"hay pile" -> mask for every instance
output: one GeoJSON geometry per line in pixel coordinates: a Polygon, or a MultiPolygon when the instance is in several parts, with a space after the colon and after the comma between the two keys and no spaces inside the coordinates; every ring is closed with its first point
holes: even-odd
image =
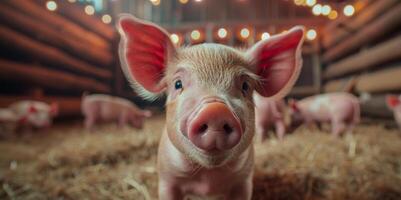
{"type": "MultiPolygon", "coordinates": [[[[163,124],[163,116],[157,116],[147,122],[144,130],[139,131],[127,128],[117,133],[114,125],[101,126],[95,133],[90,134],[83,130],[80,124],[56,127],[48,133],[37,134],[30,137],[0,141],[0,199],[147,199],[155,199],[157,195],[156,153],[158,141],[163,124]]],[[[288,135],[283,142],[272,139],[262,144],[256,144],[256,171],[254,181],[254,199],[401,199],[401,137],[395,130],[387,130],[377,124],[357,127],[353,136],[349,135],[339,139],[333,138],[328,134],[308,131],[302,128],[292,135],[288,135]]]]}

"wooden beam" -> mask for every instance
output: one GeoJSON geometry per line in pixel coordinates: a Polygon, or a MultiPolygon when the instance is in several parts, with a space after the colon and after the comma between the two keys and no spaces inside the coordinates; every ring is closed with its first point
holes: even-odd
{"type": "Polygon", "coordinates": [[[365,75],[361,75],[358,79],[357,83],[356,84],[356,90],[359,92],[364,92],[375,93],[395,91],[401,91],[401,66],[397,66],[392,68],[378,71],[379,72],[370,73],[365,75]]]}
{"type": "Polygon", "coordinates": [[[295,86],[290,92],[288,96],[303,96],[301,97],[313,95],[319,93],[318,89],[316,87],[312,86],[295,86]]]}
{"type": "Polygon", "coordinates": [[[340,79],[338,80],[334,80],[327,82],[324,86],[324,92],[352,92],[357,82],[357,78],[355,77],[349,77],[347,78],[340,79]]]}
{"type": "Polygon", "coordinates": [[[376,20],[369,24],[365,26],[359,31],[352,36],[327,51],[323,56],[323,61],[326,63],[331,62],[348,54],[364,45],[376,40],[384,35],[397,29],[401,24],[401,4],[398,4],[397,6],[387,12],[382,16],[381,16],[376,20]]]}
{"type": "Polygon", "coordinates": [[[112,75],[110,71],[92,66],[82,61],[76,59],[62,52],[57,49],[52,47],[33,40],[17,32],[5,27],[0,25],[0,44],[3,44],[3,47],[13,49],[13,48],[30,56],[33,58],[49,64],[58,66],[73,71],[106,79],[110,79],[112,75]]]}
{"type": "Polygon", "coordinates": [[[94,48],[100,48],[108,50],[111,50],[109,42],[103,38],[91,32],[86,30],[79,26],[66,19],[55,12],[48,11],[44,6],[40,6],[32,1],[18,0],[7,0],[3,2],[8,4],[17,9],[21,12],[27,15],[43,22],[56,29],[61,31],[65,37],[71,37],[88,45],[93,45],[94,48]]]}
{"type": "Polygon", "coordinates": [[[31,100],[42,101],[50,104],[51,103],[57,103],[59,108],[59,115],[55,118],[73,116],[77,116],[81,115],[81,98],[79,97],[73,97],[51,96],[37,97],[27,96],[0,96],[0,107],[7,107],[13,103],[24,100],[31,100]]]}
{"type": "MultiPolygon", "coordinates": [[[[56,1],[58,5],[57,12],[74,22],[99,35],[107,39],[107,40],[111,40],[115,39],[116,33],[113,27],[102,22],[101,20],[101,16],[95,16],[87,15],[84,11],[84,7],[78,4],[72,3],[67,2],[69,1],[63,0],[58,0],[56,1]]],[[[38,2],[44,6],[46,4],[47,0],[37,0],[38,2]]]]}
{"type": "Polygon", "coordinates": [[[31,84],[34,86],[38,86],[55,89],[64,90],[92,91],[106,93],[110,93],[110,87],[103,83],[92,79],[71,74],[66,72],[62,72],[54,70],[51,70],[42,66],[36,65],[32,65],[21,63],[5,60],[0,59],[0,76],[2,80],[8,80],[22,83],[31,84]]]}
{"type": "Polygon", "coordinates": [[[379,0],[381,1],[376,1],[372,3],[358,14],[355,18],[351,18],[346,20],[342,20],[341,24],[337,24],[336,29],[330,28],[332,29],[327,30],[329,34],[325,34],[325,37],[323,37],[322,42],[324,48],[329,48],[337,44],[341,41],[353,34],[355,31],[360,29],[372,21],[380,15],[384,13],[401,1],[397,0],[379,0]],[[347,27],[337,27],[341,25],[347,27]]]}
{"type": "Polygon", "coordinates": [[[338,62],[328,66],[324,73],[324,78],[327,79],[344,75],[350,73],[355,72],[374,67],[383,63],[393,61],[401,58],[401,36],[399,36],[390,40],[389,40],[362,52],[344,59],[338,62]]]}
{"type": "Polygon", "coordinates": [[[15,29],[25,33],[51,45],[55,46],[64,50],[69,53],[92,62],[99,65],[106,66],[110,65],[113,60],[113,58],[110,52],[104,49],[91,47],[91,46],[69,37],[67,37],[61,32],[47,25],[41,21],[31,17],[27,16],[5,4],[0,4],[0,19],[9,26],[15,29]]]}

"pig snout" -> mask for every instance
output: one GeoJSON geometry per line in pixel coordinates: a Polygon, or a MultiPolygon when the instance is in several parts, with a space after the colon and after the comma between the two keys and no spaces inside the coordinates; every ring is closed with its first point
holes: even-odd
{"type": "Polygon", "coordinates": [[[201,149],[207,151],[218,151],[227,150],[232,148],[239,143],[240,139],[242,135],[242,130],[240,122],[238,119],[228,107],[225,103],[221,102],[210,102],[208,103],[203,103],[199,109],[193,113],[190,117],[188,121],[188,137],[191,142],[196,146],[201,149]]]}

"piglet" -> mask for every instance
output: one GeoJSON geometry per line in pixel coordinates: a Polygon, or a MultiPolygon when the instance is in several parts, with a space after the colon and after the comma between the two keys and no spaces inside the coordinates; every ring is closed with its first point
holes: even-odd
{"type": "Polygon", "coordinates": [[[262,141],[266,140],[267,133],[272,126],[274,126],[277,137],[281,140],[284,136],[286,131],[286,127],[284,118],[286,106],[283,99],[267,98],[260,95],[256,92],[254,92],[253,97],[255,105],[255,114],[256,136],[262,141]]]}
{"type": "Polygon", "coordinates": [[[332,135],[337,136],[344,132],[347,128],[350,132],[354,126],[359,123],[360,119],[360,107],[358,98],[357,98],[351,94],[339,92],[340,93],[332,93],[317,95],[305,98],[299,101],[292,100],[289,102],[291,111],[292,124],[300,121],[304,122],[309,126],[316,122],[319,123],[330,122],[332,126],[332,135]]]}
{"type": "Polygon", "coordinates": [[[85,119],[84,125],[88,130],[92,130],[95,124],[99,122],[118,122],[119,127],[122,127],[128,124],[135,128],[141,129],[143,126],[145,116],[146,117],[151,117],[151,112],[147,110],[142,110],[128,100],[118,97],[100,94],[93,94],[91,95],[83,95],[81,109],[85,119]]]}
{"type": "Polygon", "coordinates": [[[18,123],[18,127],[37,128],[47,128],[51,126],[54,117],[58,115],[58,106],[56,103],[48,104],[43,102],[30,100],[25,100],[23,101],[19,101],[10,105],[9,108],[12,112],[14,112],[17,118],[18,123]]]}
{"type": "Polygon", "coordinates": [[[393,111],[395,120],[397,123],[400,129],[401,129],[401,95],[398,96],[394,95],[387,95],[386,98],[386,102],[388,107],[393,111]]]}
{"type": "Polygon", "coordinates": [[[252,96],[254,89],[265,97],[277,96],[282,98],[291,88],[298,77],[301,67],[301,47],[303,39],[303,29],[299,27],[266,40],[261,41],[247,51],[242,51],[226,46],[218,44],[202,44],[178,49],[174,47],[167,32],[158,26],[124,14],[118,21],[118,28],[122,36],[120,47],[120,56],[123,69],[127,78],[143,97],[153,99],[162,94],[167,92],[166,109],[166,126],[161,137],[158,154],[159,192],[159,198],[165,200],[180,200],[188,197],[236,199],[249,200],[252,194],[252,180],[254,160],[252,142],[255,128],[254,117],[254,106],[252,96]]]}

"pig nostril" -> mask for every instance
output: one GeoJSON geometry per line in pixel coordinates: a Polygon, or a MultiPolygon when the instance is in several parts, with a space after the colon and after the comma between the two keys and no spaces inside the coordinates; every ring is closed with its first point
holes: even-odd
{"type": "Polygon", "coordinates": [[[230,134],[233,130],[230,125],[226,124],[224,124],[223,128],[226,134],[230,134]]]}
{"type": "Polygon", "coordinates": [[[208,129],[208,125],[207,124],[203,124],[199,129],[199,131],[198,129],[199,133],[203,133],[208,129]]]}

